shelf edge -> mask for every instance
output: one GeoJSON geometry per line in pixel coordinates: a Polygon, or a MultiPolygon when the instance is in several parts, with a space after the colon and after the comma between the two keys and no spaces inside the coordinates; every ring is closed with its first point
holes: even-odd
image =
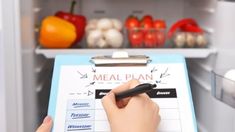
{"type": "Polygon", "coordinates": [[[144,48],[136,49],[43,49],[39,47],[38,46],[35,50],[35,52],[36,54],[45,56],[47,58],[55,58],[56,55],[63,54],[86,54],[105,55],[110,55],[115,51],[125,51],[129,53],[130,55],[134,55],[143,53],[154,54],[180,54],[186,57],[187,58],[207,58],[210,54],[214,54],[218,52],[217,51],[216,49],[197,48],[193,49],[180,48],[182,49],[171,48],[173,49],[168,48],[160,49],[148,49],[144,48]]]}

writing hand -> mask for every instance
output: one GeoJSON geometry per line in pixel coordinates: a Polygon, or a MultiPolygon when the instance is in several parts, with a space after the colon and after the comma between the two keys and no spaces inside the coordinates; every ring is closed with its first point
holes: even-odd
{"type": "Polygon", "coordinates": [[[128,89],[133,88],[139,84],[140,83],[136,80],[132,80],[112,90],[110,93],[103,97],[102,102],[104,108],[106,112],[110,125],[111,131],[114,132],[156,132],[159,122],[160,122],[159,109],[158,105],[151,100],[146,93],[142,94],[141,94],[128,98],[116,102],[115,97],[115,93],[117,93],[128,89]]]}

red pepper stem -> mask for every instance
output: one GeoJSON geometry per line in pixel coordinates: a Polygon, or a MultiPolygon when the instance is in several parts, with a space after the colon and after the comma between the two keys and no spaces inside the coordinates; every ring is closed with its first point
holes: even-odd
{"type": "Polygon", "coordinates": [[[71,4],[70,11],[71,14],[75,13],[74,12],[74,8],[76,4],[76,0],[73,0],[71,4]]]}

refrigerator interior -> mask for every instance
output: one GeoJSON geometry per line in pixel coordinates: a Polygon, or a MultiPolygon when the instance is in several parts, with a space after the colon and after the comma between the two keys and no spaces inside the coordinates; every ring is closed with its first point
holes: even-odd
{"type": "MultiPolygon", "coordinates": [[[[235,10],[235,2],[231,2],[212,0],[94,0],[77,0],[76,13],[80,13],[84,15],[89,19],[93,18],[108,17],[117,18],[123,21],[131,14],[142,16],[146,14],[150,14],[157,18],[161,18],[166,20],[168,27],[179,19],[188,17],[195,18],[200,25],[206,30],[210,38],[210,49],[216,50],[216,55],[214,52],[205,57],[197,58],[202,52],[196,52],[194,57],[186,56],[188,66],[191,85],[199,130],[205,132],[235,131],[235,115],[234,109],[215,99],[210,95],[211,87],[211,79],[210,75],[212,70],[221,69],[224,71],[235,67],[235,62],[231,61],[235,55],[234,51],[235,47],[235,36],[234,28],[235,18],[231,16],[235,10]]],[[[38,50],[38,27],[41,21],[45,16],[52,15],[58,10],[69,11],[70,0],[19,0],[20,18],[20,35],[21,40],[20,49],[21,47],[22,68],[23,106],[24,131],[34,131],[43,118],[47,113],[48,100],[49,96],[51,79],[51,75],[53,68],[53,57],[46,57],[35,50],[38,50]]],[[[65,53],[92,53],[87,49],[81,49],[77,51],[76,50],[71,52],[68,48],[65,53]]],[[[109,54],[115,50],[109,49],[104,52],[100,49],[98,49],[92,52],[96,54],[109,54]]],[[[160,49],[155,51],[150,51],[156,53],[160,52],[169,53],[174,52],[174,49],[164,51],[160,49]]],[[[47,50],[45,54],[60,54],[55,50],[47,50]]],[[[139,54],[144,53],[135,49],[134,53],[139,54]]],[[[182,52],[187,52],[187,49],[183,49],[182,52]]],[[[148,53],[148,50],[143,51],[148,53]]]]}

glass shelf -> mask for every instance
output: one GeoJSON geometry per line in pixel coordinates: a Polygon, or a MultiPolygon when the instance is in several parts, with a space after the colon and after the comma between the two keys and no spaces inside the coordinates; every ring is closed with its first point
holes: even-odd
{"type": "Polygon", "coordinates": [[[216,49],[204,48],[154,48],[135,48],[137,49],[132,48],[128,48],[112,49],[113,48],[105,49],[84,49],[79,48],[75,49],[74,48],[68,49],[47,49],[41,48],[40,46],[36,48],[35,52],[39,55],[43,55],[47,58],[55,58],[56,55],[67,54],[85,54],[104,55],[113,55],[111,54],[115,51],[125,51],[129,53],[129,55],[138,55],[147,53],[148,54],[180,54],[186,57],[187,58],[207,58],[210,54],[214,54],[218,52],[217,51],[216,49]]]}

